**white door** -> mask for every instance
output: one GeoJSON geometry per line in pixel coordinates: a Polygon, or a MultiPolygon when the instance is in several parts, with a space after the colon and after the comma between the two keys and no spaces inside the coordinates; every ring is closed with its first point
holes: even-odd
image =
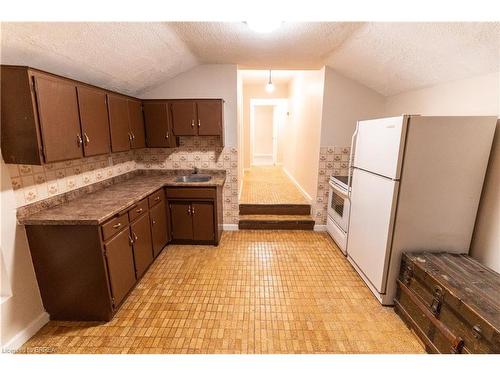
{"type": "Polygon", "coordinates": [[[407,123],[407,116],[397,117],[369,120],[359,122],[355,148],[354,167],[362,169],[384,176],[394,179],[399,179],[403,154],[407,123]]]}
{"type": "Polygon", "coordinates": [[[347,253],[379,292],[384,294],[386,285],[386,276],[388,265],[397,196],[399,182],[370,173],[362,170],[354,169],[352,186],[350,220],[348,236],[347,253]]]}

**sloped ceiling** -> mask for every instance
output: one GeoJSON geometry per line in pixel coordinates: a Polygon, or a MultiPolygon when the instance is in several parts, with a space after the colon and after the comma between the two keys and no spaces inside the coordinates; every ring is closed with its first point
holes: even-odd
{"type": "Polygon", "coordinates": [[[316,69],[326,65],[384,95],[391,95],[434,84],[498,71],[500,66],[500,23],[341,23],[337,22],[285,23],[272,34],[256,34],[242,22],[228,23],[203,22],[171,22],[167,23],[1,23],[1,63],[27,65],[130,94],[138,94],[161,84],[170,78],[199,64],[212,63],[235,64],[248,69],[316,69]]]}

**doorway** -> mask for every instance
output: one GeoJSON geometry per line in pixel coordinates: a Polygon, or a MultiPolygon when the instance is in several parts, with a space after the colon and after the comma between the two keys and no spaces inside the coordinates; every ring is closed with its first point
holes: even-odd
{"type": "Polygon", "coordinates": [[[278,140],[286,120],[287,106],[287,99],[250,99],[250,157],[252,166],[274,166],[279,164],[279,154],[280,146],[278,140]]]}

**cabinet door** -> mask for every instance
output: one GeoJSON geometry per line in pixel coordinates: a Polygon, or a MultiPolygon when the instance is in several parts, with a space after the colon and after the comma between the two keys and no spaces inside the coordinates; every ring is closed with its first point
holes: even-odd
{"type": "Polygon", "coordinates": [[[76,86],[72,83],[54,78],[34,76],[37,99],[38,112],[43,145],[45,163],[79,158],[83,157],[82,142],[78,109],[76,86]]]}
{"type": "Polygon", "coordinates": [[[129,235],[129,229],[127,228],[114,237],[108,242],[105,244],[107,265],[112,294],[114,298],[115,307],[119,305],[123,299],[134,285],[136,281],[132,248],[129,235]]]}
{"type": "Polygon", "coordinates": [[[118,95],[108,94],[108,105],[111,141],[111,146],[112,152],[126,151],[130,149],[130,125],[127,99],[118,95]]]}
{"type": "Polygon", "coordinates": [[[203,241],[211,241],[215,239],[214,216],[214,207],[213,203],[209,202],[193,202],[191,206],[193,226],[193,239],[203,241]]]}
{"type": "Polygon", "coordinates": [[[176,136],[191,135],[197,135],[196,114],[195,101],[191,100],[177,100],[170,102],[170,107],[173,131],[176,136]]]}
{"type": "Polygon", "coordinates": [[[222,123],[223,119],[222,114],[222,107],[223,105],[222,100],[216,99],[212,100],[199,100],[196,102],[197,108],[197,120],[196,124],[198,128],[198,135],[214,135],[218,136],[222,135],[222,123]]]}
{"type": "Polygon", "coordinates": [[[193,239],[193,230],[191,212],[191,207],[189,202],[172,202],[169,204],[170,208],[170,213],[172,233],[172,240],[189,240],[193,239]]]}
{"type": "Polygon", "coordinates": [[[169,240],[167,224],[166,210],[164,202],[161,202],[150,209],[150,214],[151,228],[153,247],[153,253],[155,257],[160,253],[169,240]]]}
{"type": "Polygon", "coordinates": [[[133,247],[134,256],[136,273],[137,277],[141,277],[153,260],[153,254],[151,233],[150,229],[149,218],[147,214],[143,214],[138,220],[131,224],[130,228],[131,232],[131,236],[134,242],[133,247]]]}
{"type": "Polygon", "coordinates": [[[130,131],[132,138],[131,144],[131,148],[146,148],[145,138],[144,119],[143,117],[142,104],[140,101],[128,100],[128,106],[130,122],[130,131]]]}
{"type": "Polygon", "coordinates": [[[88,87],[79,86],[77,88],[82,134],[84,148],[83,148],[85,156],[90,156],[110,153],[110,145],[109,126],[108,111],[106,101],[106,92],[88,87]]]}
{"type": "Polygon", "coordinates": [[[144,113],[146,132],[147,143],[148,147],[176,147],[175,137],[172,132],[168,110],[168,103],[164,102],[153,102],[147,103],[147,102],[143,104],[144,108],[144,113]]]}

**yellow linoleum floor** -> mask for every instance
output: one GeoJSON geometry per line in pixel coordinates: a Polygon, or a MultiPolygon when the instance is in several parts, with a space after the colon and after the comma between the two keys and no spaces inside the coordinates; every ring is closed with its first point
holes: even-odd
{"type": "Polygon", "coordinates": [[[219,247],[178,245],[167,246],[126,300],[112,321],[107,323],[51,321],[21,348],[21,352],[76,353],[422,353],[423,349],[415,337],[391,309],[380,305],[326,233],[307,231],[240,231],[224,233],[219,247]]]}
{"type": "Polygon", "coordinates": [[[244,172],[243,183],[243,187],[239,204],[308,204],[307,200],[285,173],[281,167],[267,166],[255,166],[244,172]]]}

